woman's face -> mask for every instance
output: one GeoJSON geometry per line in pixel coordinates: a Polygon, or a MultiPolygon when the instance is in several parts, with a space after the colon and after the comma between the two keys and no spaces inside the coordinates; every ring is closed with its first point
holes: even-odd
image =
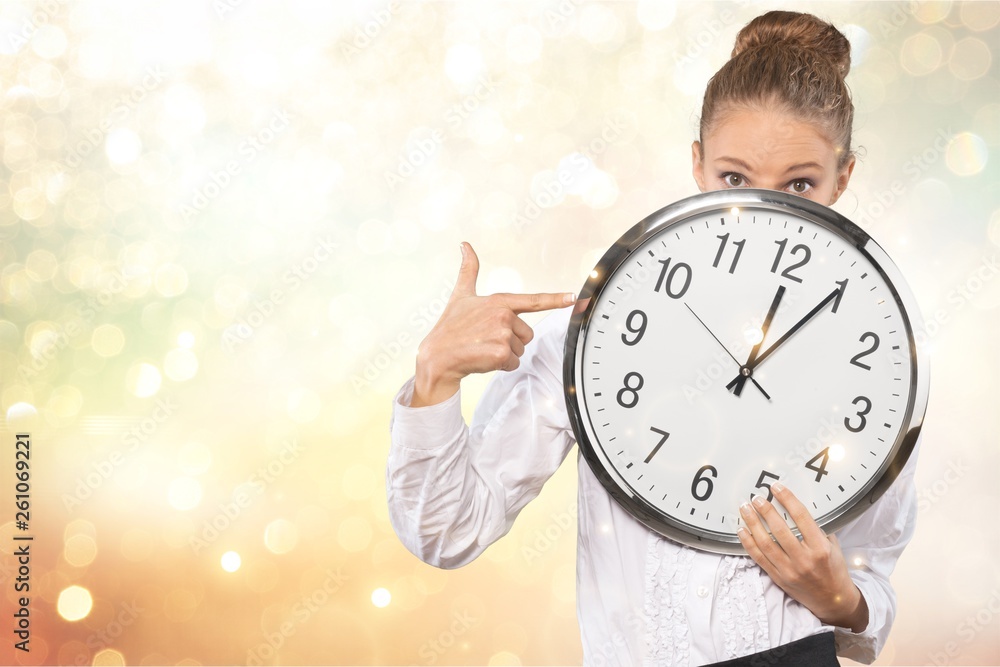
{"type": "Polygon", "coordinates": [[[739,187],[754,187],[788,192],[831,206],[846,188],[854,166],[854,156],[850,157],[844,167],[838,169],[839,151],[818,127],[778,111],[740,108],[725,113],[704,139],[704,145],[697,141],[692,144],[693,170],[694,178],[702,192],[739,187]]]}

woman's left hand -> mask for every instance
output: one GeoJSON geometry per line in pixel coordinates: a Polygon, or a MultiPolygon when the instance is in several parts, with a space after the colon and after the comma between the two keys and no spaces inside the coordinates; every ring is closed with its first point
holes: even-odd
{"type": "Polygon", "coordinates": [[[854,632],[862,632],[868,625],[868,608],[863,596],[849,575],[847,564],[835,535],[828,535],[817,525],[804,505],[783,484],[775,483],[771,485],[772,494],[788,512],[802,535],[801,542],[793,533],[773,505],[763,496],[755,496],[753,504],[745,503],[739,508],[747,528],[740,528],[738,535],[742,545],[753,559],[772,579],[784,591],[811,611],[825,624],[849,629],[854,632]],[[761,519],[771,528],[774,539],[769,534],[761,519]]]}

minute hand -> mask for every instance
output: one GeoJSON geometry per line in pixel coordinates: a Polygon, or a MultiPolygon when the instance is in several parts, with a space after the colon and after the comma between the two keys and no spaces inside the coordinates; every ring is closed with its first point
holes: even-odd
{"type": "Polygon", "coordinates": [[[840,283],[838,288],[833,291],[808,313],[794,325],[774,343],[755,359],[750,366],[751,370],[761,363],[789,338],[832,301],[836,301],[833,309],[835,313],[840,300],[846,286],[846,281],[840,283]]]}

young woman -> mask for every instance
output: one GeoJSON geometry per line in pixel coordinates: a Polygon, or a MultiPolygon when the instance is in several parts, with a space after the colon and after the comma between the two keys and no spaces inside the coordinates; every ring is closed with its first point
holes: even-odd
{"type": "MultiPolygon", "coordinates": [[[[826,535],[802,508],[801,541],[786,529],[777,529],[773,541],[761,524],[777,510],[761,497],[740,508],[747,527],[739,537],[751,558],[704,553],[675,543],[648,530],[617,505],[579,458],[578,609],[586,664],[657,665],[756,664],[837,665],[837,654],[870,664],[884,645],[895,615],[895,596],[888,578],[912,534],[916,512],[913,454],[895,484],[866,513],[834,534],[826,535]]],[[[559,466],[574,443],[563,397],[562,362],[572,294],[476,294],[477,254],[464,242],[459,277],[447,309],[419,347],[415,375],[395,397],[387,478],[391,522],[404,545],[425,562],[447,569],[467,564],[508,531],[517,515],[559,466]],[[470,427],[461,416],[459,390],[463,376],[500,369],[483,394],[470,427]],[[558,308],[532,330],[518,314],[558,308]]],[[[831,206],[847,188],[855,160],[850,148],[853,108],[844,79],[850,67],[850,44],[835,27],[811,15],[777,11],[757,17],[740,31],[730,60],[710,81],[703,103],[699,140],[692,145],[693,175],[702,192],[739,186],[783,190],[831,206]]],[[[774,483],[774,496],[793,514],[802,507],[790,490],[774,483]]]]}

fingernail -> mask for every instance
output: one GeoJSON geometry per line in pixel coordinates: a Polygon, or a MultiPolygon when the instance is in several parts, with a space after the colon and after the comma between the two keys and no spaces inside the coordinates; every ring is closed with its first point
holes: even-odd
{"type": "Polygon", "coordinates": [[[570,304],[575,303],[577,297],[575,293],[565,293],[563,299],[563,303],[570,304]]]}
{"type": "Polygon", "coordinates": [[[784,490],[786,490],[785,489],[784,485],[779,482],[773,482],[775,483],[771,484],[771,488],[773,492],[780,492],[784,490]]]}
{"type": "Polygon", "coordinates": [[[737,534],[739,538],[744,538],[749,535],[749,531],[743,526],[739,526],[737,530],[737,534]]]}
{"type": "Polygon", "coordinates": [[[462,255],[463,261],[466,253],[465,249],[465,245],[464,243],[460,243],[460,250],[462,255]]]}
{"type": "Polygon", "coordinates": [[[754,505],[758,507],[762,507],[766,504],[766,500],[761,496],[759,495],[754,497],[752,501],[754,505]]]}
{"type": "Polygon", "coordinates": [[[750,504],[746,502],[745,502],[740,505],[740,511],[745,514],[749,514],[752,510],[750,504]]]}

